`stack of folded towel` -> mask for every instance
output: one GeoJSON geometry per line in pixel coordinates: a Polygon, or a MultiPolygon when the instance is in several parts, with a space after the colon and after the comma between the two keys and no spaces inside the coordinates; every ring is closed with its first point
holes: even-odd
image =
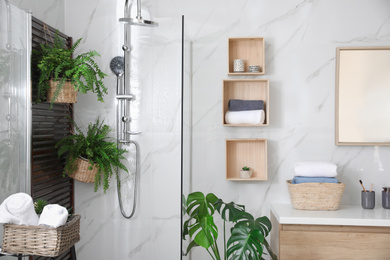
{"type": "Polygon", "coordinates": [[[63,207],[57,204],[50,204],[45,206],[40,217],[36,213],[34,207],[33,200],[29,194],[23,193],[17,193],[10,196],[4,200],[0,206],[0,223],[6,223],[20,225],[41,225],[48,226],[56,228],[63,225],[67,222],[68,212],[65,207],[63,207]]]}
{"type": "Polygon", "coordinates": [[[250,100],[230,99],[228,105],[229,110],[225,113],[225,122],[228,124],[263,124],[265,120],[264,104],[264,100],[250,100]]]}
{"type": "Polygon", "coordinates": [[[326,162],[298,162],[294,164],[294,176],[291,182],[294,184],[307,183],[339,183],[338,179],[336,178],[337,174],[337,166],[334,164],[326,162]]]}

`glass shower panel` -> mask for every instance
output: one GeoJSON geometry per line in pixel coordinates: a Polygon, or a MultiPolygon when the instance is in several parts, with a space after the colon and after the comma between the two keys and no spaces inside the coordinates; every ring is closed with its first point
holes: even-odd
{"type": "Polygon", "coordinates": [[[14,193],[23,191],[29,193],[30,159],[30,141],[31,115],[30,108],[31,104],[30,83],[31,21],[31,15],[10,3],[6,0],[0,0],[0,199],[1,203],[8,196],[14,193]]]}

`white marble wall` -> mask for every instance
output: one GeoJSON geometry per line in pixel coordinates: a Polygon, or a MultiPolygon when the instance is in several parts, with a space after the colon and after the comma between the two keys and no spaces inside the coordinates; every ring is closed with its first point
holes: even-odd
{"type": "MultiPolygon", "coordinates": [[[[136,211],[134,217],[129,220],[122,217],[119,209],[115,179],[112,179],[111,186],[106,195],[100,190],[93,193],[93,185],[76,182],[75,211],[82,215],[81,228],[81,240],[77,245],[78,259],[179,259],[180,255],[180,102],[180,60],[181,50],[180,39],[181,35],[180,22],[181,16],[161,20],[159,28],[132,27],[132,58],[131,93],[137,96],[131,107],[132,131],[142,131],[141,135],[132,137],[139,143],[140,151],[140,174],[139,174],[136,211]]],[[[124,1],[66,1],[66,27],[65,32],[74,39],[83,38],[79,53],[91,49],[97,50],[103,56],[96,60],[108,76],[104,81],[109,90],[104,103],[97,102],[95,94],[78,95],[78,102],[75,106],[75,118],[79,125],[85,126],[99,116],[109,125],[115,129],[115,102],[116,76],[110,71],[109,64],[112,58],[123,54],[121,49],[123,42],[123,24],[118,21],[123,15],[124,1]]],[[[132,205],[132,181],[122,182],[125,208],[129,209],[132,205]]],[[[144,18],[149,19],[148,10],[148,3],[144,3],[143,14],[144,18]]],[[[134,164],[129,163],[130,169],[134,171],[134,164]]],[[[135,158],[129,154],[129,162],[135,158]]]]}
{"type": "MultiPolygon", "coordinates": [[[[185,0],[147,0],[143,3],[146,18],[149,12],[160,24],[160,28],[135,28],[133,63],[134,74],[132,81],[137,100],[133,105],[133,129],[143,131],[142,135],[136,138],[141,147],[141,176],[137,211],[133,220],[126,220],[119,214],[115,182],[107,193],[94,193],[91,185],[76,183],[76,211],[82,215],[82,239],[77,245],[78,259],[179,259],[180,207],[180,22],[182,13],[186,19],[186,41],[192,44],[191,75],[192,95],[192,135],[191,189],[212,192],[225,200],[245,204],[248,211],[257,216],[269,214],[269,203],[290,202],[285,180],[291,178],[291,167],[294,162],[304,160],[321,160],[334,162],[339,166],[340,180],[347,184],[342,203],[359,204],[360,178],[368,185],[373,182],[379,202],[379,191],[383,185],[390,185],[388,158],[390,154],[390,147],[337,147],[334,143],[335,49],[339,46],[371,46],[390,45],[390,2],[386,0],[304,0],[193,1],[185,0]],[[270,80],[270,125],[266,127],[222,127],[222,79],[233,78],[227,76],[227,38],[263,36],[266,43],[266,75],[259,77],[270,80]],[[268,182],[231,182],[225,180],[225,138],[268,138],[268,182]]],[[[109,63],[112,57],[120,55],[123,38],[122,26],[117,20],[122,17],[124,1],[83,1],[69,0],[64,2],[65,32],[75,38],[84,38],[80,50],[96,49],[103,56],[98,61],[109,76],[104,80],[111,90],[104,103],[98,103],[93,95],[80,95],[76,107],[76,120],[85,124],[100,115],[111,126],[115,125],[114,95],[116,79],[109,69],[109,63]]],[[[197,249],[192,259],[208,259],[197,249]]],[[[41,20],[47,15],[45,10],[42,14],[41,20]]]]}

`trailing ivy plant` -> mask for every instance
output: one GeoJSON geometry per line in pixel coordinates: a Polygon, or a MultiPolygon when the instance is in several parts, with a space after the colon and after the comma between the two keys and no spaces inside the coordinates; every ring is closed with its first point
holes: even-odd
{"type": "Polygon", "coordinates": [[[188,195],[187,201],[184,203],[183,207],[189,218],[183,223],[183,239],[191,238],[185,256],[195,247],[200,246],[206,249],[212,259],[217,260],[225,259],[236,260],[258,260],[262,259],[263,250],[263,246],[266,248],[272,260],[277,260],[277,256],[273,253],[271,248],[265,238],[269,233],[272,227],[269,219],[265,216],[256,219],[250,214],[245,211],[245,206],[236,204],[234,202],[226,203],[212,193],[205,195],[200,192],[195,192],[188,195]],[[223,220],[223,242],[224,246],[222,258],[217,242],[219,234],[218,228],[215,223],[214,216],[217,211],[223,220]],[[230,231],[230,237],[226,242],[226,222],[230,222],[234,224],[230,231]]]}
{"type": "Polygon", "coordinates": [[[70,81],[73,85],[75,89],[82,93],[86,93],[90,91],[97,94],[98,101],[103,101],[103,95],[108,93],[103,81],[104,77],[108,76],[102,72],[94,59],[96,57],[100,57],[99,53],[93,50],[73,57],[76,49],[78,48],[82,39],[81,38],[76,41],[71,48],[67,48],[64,42],[57,33],[55,35],[53,44],[41,44],[39,49],[33,51],[33,60],[37,60],[37,66],[40,74],[38,84],[38,95],[36,103],[40,103],[46,99],[46,94],[49,88],[49,80],[59,81],[55,91],[54,96],[51,102],[52,104],[58,96],[66,81],[70,81]]]}
{"type": "Polygon", "coordinates": [[[118,149],[116,142],[113,138],[108,137],[110,130],[109,126],[104,124],[104,121],[100,122],[98,118],[95,123],[89,123],[86,135],[85,135],[72,119],[71,121],[77,132],[64,138],[56,144],[56,148],[58,148],[58,156],[66,155],[64,174],[72,175],[77,169],[75,162],[79,156],[86,159],[90,162],[89,170],[92,170],[94,165],[97,167],[98,171],[95,177],[95,185],[94,189],[96,193],[99,186],[103,185],[104,194],[109,187],[109,180],[118,167],[128,173],[127,167],[120,161],[126,158],[122,155],[127,151],[123,149],[118,149]]]}

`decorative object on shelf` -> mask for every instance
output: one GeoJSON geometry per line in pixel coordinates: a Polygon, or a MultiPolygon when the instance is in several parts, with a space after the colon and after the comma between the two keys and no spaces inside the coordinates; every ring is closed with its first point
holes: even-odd
{"type": "Polygon", "coordinates": [[[383,187],[382,196],[382,207],[385,209],[390,209],[390,187],[383,187]]]}
{"type": "Polygon", "coordinates": [[[188,219],[183,223],[183,240],[189,235],[190,241],[187,249],[186,256],[195,246],[200,246],[206,249],[209,253],[211,258],[216,260],[227,259],[262,259],[263,247],[268,251],[269,255],[272,260],[277,260],[277,256],[273,252],[266,239],[272,227],[270,220],[265,216],[255,219],[252,215],[245,211],[245,206],[236,204],[234,202],[226,203],[212,193],[205,195],[201,192],[195,192],[188,195],[187,201],[183,200],[183,208],[188,215],[188,219]],[[214,221],[214,216],[217,211],[224,222],[223,231],[224,251],[223,249],[224,256],[220,255],[217,242],[218,236],[218,229],[214,221]],[[234,225],[230,230],[230,236],[226,243],[226,222],[230,222],[234,225]]]}
{"type": "Polygon", "coordinates": [[[56,34],[53,41],[53,45],[45,44],[41,44],[39,50],[33,50],[33,59],[37,62],[37,66],[40,74],[38,85],[38,95],[36,103],[46,100],[52,103],[76,103],[77,92],[86,93],[90,91],[97,94],[98,100],[103,102],[103,95],[107,93],[107,89],[104,84],[103,79],[107,75],[102,72],[93,58],[100,57],[99,53],[93,50],[81,54],[73,58],[74,52],[80,44],[81,39],[77,40],[73,46],[68,49],[62,39],[56,34]],[[54,90],[49,90],[52,86],[54,90]],[[73,93],[68,93],[68,91],[73,91],[73,93]],[[71,84],[72,88],[67,84],[71,84]],[[50,83],[51,80],[55,82],[50,83]]]}
{"type": "Polygon", "coordinates": [[[252,172],[249,167],[245,166],[244,166],[240,172],[240,178],[244,179],[248,179],[251,178],[252,174],[252,172]]]}
{"type": "MultiPolygon", "coordinates": [[[[60,157],[66,153],[66,159],[64,173],[75,179],[80,175],[76,172],[80,169],[85,172],[81,176],[87,175],[94,176],[94,181],[95,185],[94,190],[97,191],[99,185],[102,184],[104,193],[109,187],[109,179],[118,167],[128,173],[127,167],[120,161],[126,158],[123,155],[127,150],[117,148],[117,143],[111,138],[107,136],[111,129],[97,118],[95,123],[89,123],[87,133],[85,136],[72,119],[71,121],[78,133],[67,136],[56,144],[56,148],[58,148],[58,156],[60,157]],[[87,165],[78,165],[77,162],[80,157],[84,158],[88,161],[87,165]],[[93,172],[95,168],[96,174],[93,172]]],[[[82,177],[79,181],[85,181],[82,177]]]]}
{"type": "Polygon", "coordinates": [[[361,191],[361,204],[363,209],[374,209],[375,207],[375,191],[369,191],[365,190],[367,191],[361,191]]]}
{"type": "Polygon", "coordinates": [[[248,71],[251,72],[260,72],[260,66],[256,65],[249,65],[248,67],[248,71]]]}
{"type": "Polygon", "coordinates": [[[243,165],[251,165],[252,173],[251,178],[246,180],[255,181],[260,181],[267,180],[267,139],[226,139],[226,179],[233,181],[246,181],[240,177],[240,171],[243,165]]]}
{"type": "Polygon", "coordinates": [[[341,183],[313,183],[315,182],[308,183],[292,184],[291,180],[287,180],[287,183],[290,195],[291,203],[294,209],[305,210],[336,210],[339,208],[340,202],[345,186],[345,184],[341,183]]]}
{"type": "Polygon", "coordinates": [[[244,72],[245,70],[245,65],[244,65],[245,63],[243,59],[235,59],[234,62],[234,66],[233,71],[236,72],[244,72]]]}
{"type": "Polygon", "coordinates": [[[265,52],[264,39],[261,37],[245,37],[241,38],[228,38],[228,75],[233,76],[260,75],[265,74],[265,52]],[[257,70],[252,72],[249,70],[245,72],[245,67],[236,71],[235,64],[235,60],[239,60],[237,59],[244,60],[247,65],[258,66],[257,70]]]}

